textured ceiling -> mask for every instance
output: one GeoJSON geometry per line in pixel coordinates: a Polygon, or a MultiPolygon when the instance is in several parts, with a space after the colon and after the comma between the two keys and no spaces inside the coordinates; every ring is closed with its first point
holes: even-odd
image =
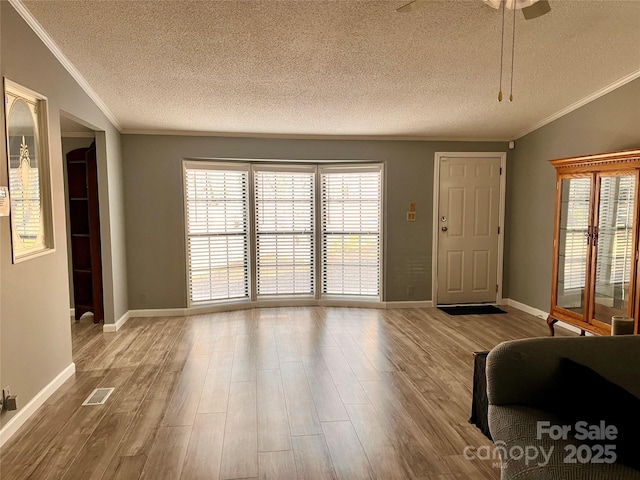
{"type": "MultiPolygon", "coordinates": [[[[25,1],[24,4],[117,118],[124,131],[198,131],[225,134],[387,136],[453,139],[512,139],[547,118],[624,77],[640,71],[640,0],[551,0],[552,13],[526,22],[519,11],[516,17],[514,103],[509,103],[510,38],[505,49],[504,102],[497,102],[499,76],[501,12],[488,7],[480,0],[434,0],[412,13],[398,14],[394,9],[409,0],[351,1],[342,0],[284,1],[61,1],[25,1]]],[[[511,32],[512,16],[507,15],[507,34],[511,32]]]]}

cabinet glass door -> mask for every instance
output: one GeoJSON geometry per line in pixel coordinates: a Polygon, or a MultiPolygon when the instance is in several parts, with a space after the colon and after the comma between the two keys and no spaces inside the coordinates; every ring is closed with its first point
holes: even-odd
{"type": "Polygon", "coordinates": [[[584,314],[586,277],[587,271],[587,259],[589,234],[590,204],[592,176],[575,178],[564,178],[561,182],[561,197],[558,245],[558,261],[556,295],[556,305],[580,315],[584,314]]]}
{"type": "Polygon", "coordinates": [[[633,224],[635,213],[636,175],[630,174],[617,176],[600,176],[600,182],[597,223],[594,240],[595,256],[594,262],[595,280],[593,302],[593,318],[599,321],[611,325],[611,316],[628,316],[634,252],[633,224]]]}

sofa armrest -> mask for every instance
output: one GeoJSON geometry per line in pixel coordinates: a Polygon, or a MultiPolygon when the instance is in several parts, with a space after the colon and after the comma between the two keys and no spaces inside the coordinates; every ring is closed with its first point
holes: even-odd
{"type": "Polygon", "coordinates": [[[569,358],[594,370],[604,377],[640,398],[640,384],[637,380],[640,370],[640,336],[617,336],[613,337],[553,337],[537,338],[505,342],[495,347],[487,356],[487,391],[489,404],[494,405],[516,404],[534,406],[546,405],[553,400],[554,374],[558,368],[562,358],[569,358]]]}

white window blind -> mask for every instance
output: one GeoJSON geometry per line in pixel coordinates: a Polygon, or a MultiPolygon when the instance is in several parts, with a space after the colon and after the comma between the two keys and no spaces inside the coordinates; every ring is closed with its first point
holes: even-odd
{"type": "Polygon", "coordinates": [[[382,175],[381,166],[369,166],[358,168],[322,167],[320,173],[321,180],[322,264],[322,294],[379,296],[380,292],[381,235],[381,195],[382,175]]]}
{"type": "Polygon", "coordinates": [[[185,165],[185,176],[186,212],[188,247],[189,289],[191,304],[204,303],[217,300],[245,298],[249,296],[248,213],[248,168],[238,167],[223,168],[210,165],[200,166],[189,163],[185,165]]]}
{"type": "Polygon", "coordinates": [[[314,221],[315,167],[306,168],[301,171],[291,170],[282,167],[282,169],[254,169],[256,248],[256,286],[258,295],[314,294],[314,221]]]}
{"type": "Polygon", "coordinates": [[[632,238],[635,191],[635,176],[620,176],[602,177],[600,184],[600,201],[598,225],[597,266],[596,279],[599,284],[617,284],[629,282],[633,242],[632,238]]]}
{"type": "Polygon", "coordinates": [[[569,192],[566,198],[569,202],[567,206],[563,208],[567,216],[564,255],[564,290],[584,287],[586,274],[586,261],[587,245],[585,236],[586,228],[590,223],[589,214],[589,207],[591,187],[591,181],[590,177],[566,179],[569,183],[569,192]]]}
{"type": "Polygon", "coordinates": [[[30,166],[29,152],[23,136],[20,157],[10,155],[9,184],[10,188],[15,231],[14,238],[20,239],[14,246],[14,250],[19,251],[23,249],[33,248],[37,250],[45,248],[44,227],[41,213],[42,209],[41,200],[40,177],[37,167],[30,166]],[[26,151],[27,160],[23,161],[22,151],[26,151]],[[19,166],[13,168],[14,164],[19,166]]]}
{"type": "Polygon", "coordinates": [[[635,200],[635,176],[624,176],[620,178],[617,202],[615,233],[613,249],[614,262],[613,262],[610,280],[612,284],[617,284],[621,283],[628,284],[630,281],[631,261],[633,246],[633,227],[635,200]]]}

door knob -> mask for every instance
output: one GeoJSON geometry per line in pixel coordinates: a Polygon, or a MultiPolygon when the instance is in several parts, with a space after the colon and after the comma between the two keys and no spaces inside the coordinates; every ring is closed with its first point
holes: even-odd
{"type": "Polygon", "coordinates": [[[449,229],[445,226],[444,226],[440,228],[442,229],[441,230],[444,232],[445,232],[449,229]]]}

